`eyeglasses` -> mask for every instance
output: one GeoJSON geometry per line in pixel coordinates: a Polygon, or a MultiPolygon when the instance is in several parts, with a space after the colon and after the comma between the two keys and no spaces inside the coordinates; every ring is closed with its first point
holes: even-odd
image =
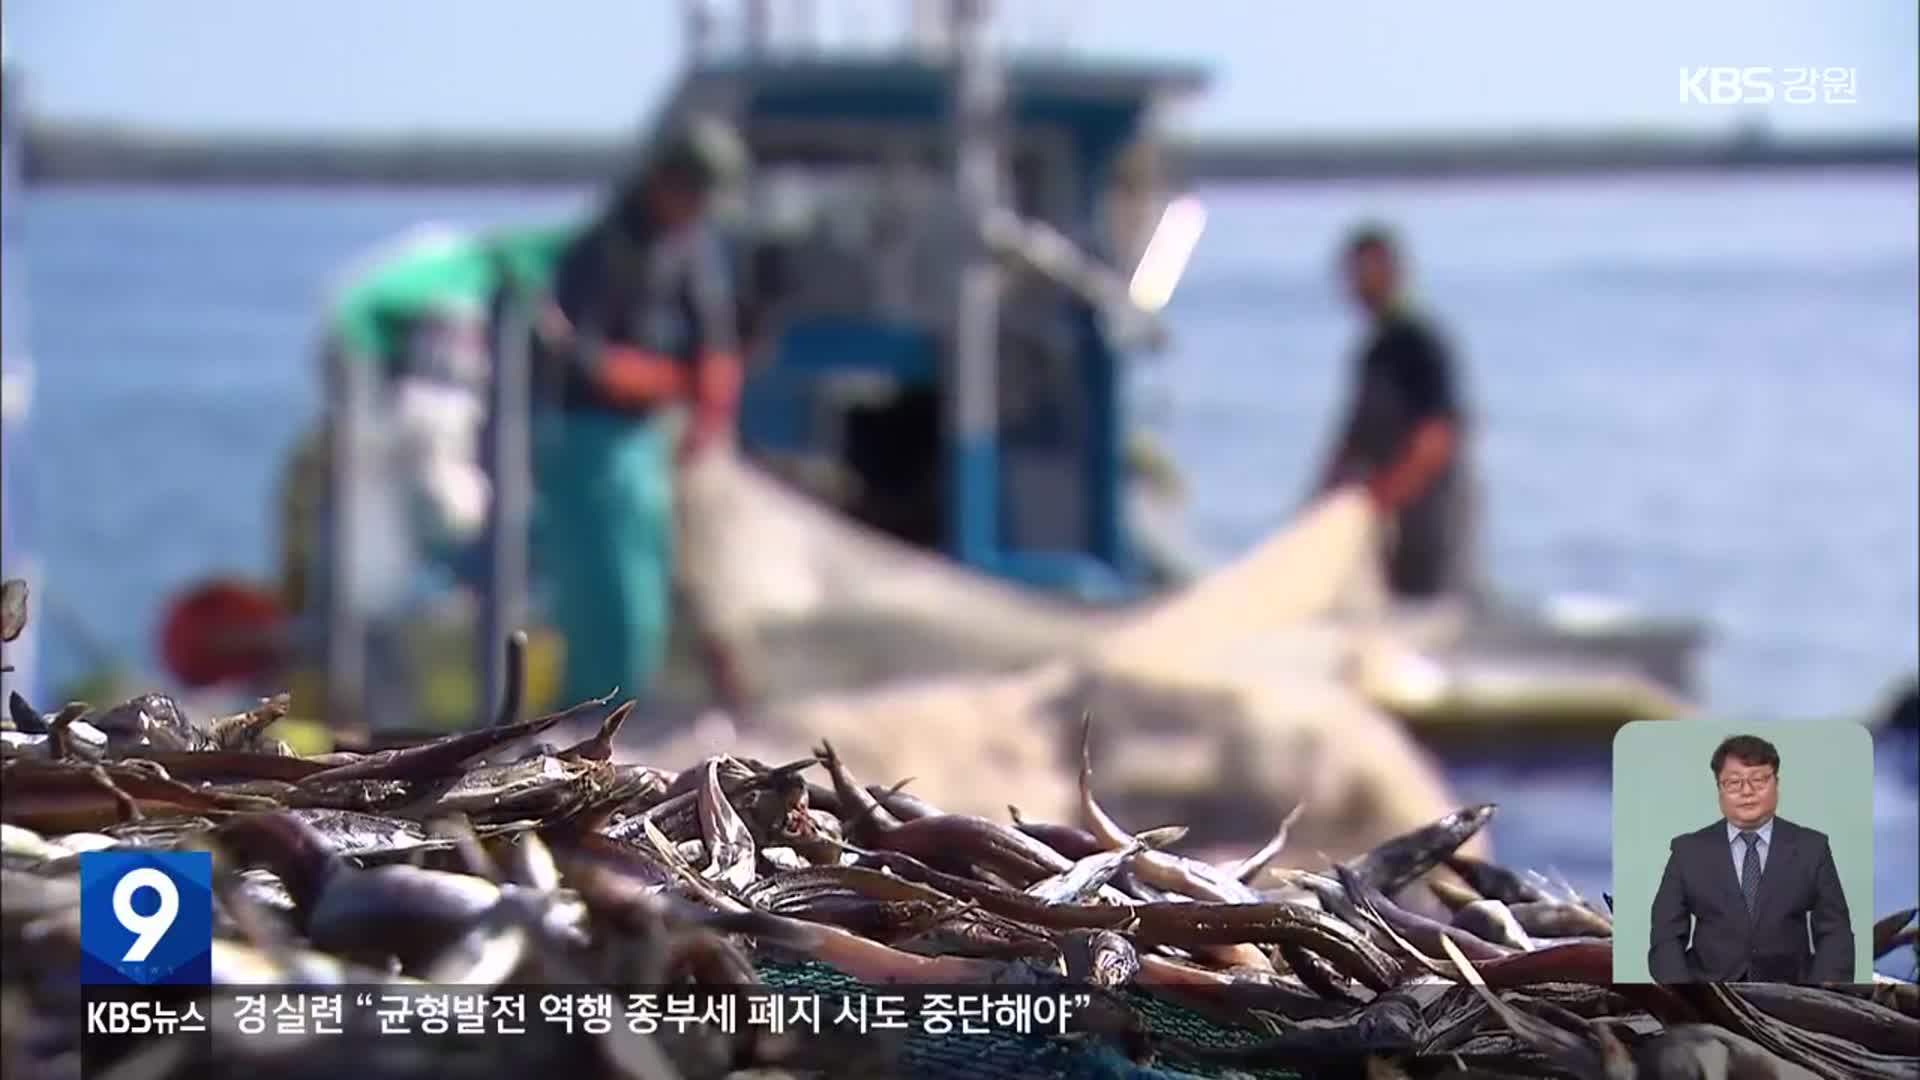
{"type": "Polygon", "coordinates": [[[1721,791],[1731,793],[1738,791],[1762,791],[1775,780],[1775,775],[1770,773],[1762,776],[1746,777],[1731,777],[1720,780],[1718,786],[1721,791]]]}

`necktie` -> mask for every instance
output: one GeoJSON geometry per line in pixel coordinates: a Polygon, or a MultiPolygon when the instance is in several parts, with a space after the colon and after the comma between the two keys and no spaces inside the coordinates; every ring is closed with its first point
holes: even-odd
{"type": "Polygon", "coordinates": [[[1739,836],[1747,845],[1741,868],[1741,887],[1747,909],[1750,915],[1754,912],[1761,875],[1761,865],[1758,853],[1758,847],[1761,837],[1757,832],[1743,831],[1739,836]]]}

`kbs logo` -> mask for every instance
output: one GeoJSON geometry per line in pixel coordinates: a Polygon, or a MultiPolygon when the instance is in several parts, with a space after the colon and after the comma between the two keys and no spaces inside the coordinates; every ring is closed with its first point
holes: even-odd
{"type": "Polygon", "coordinates": [[[1769,104],[1778,101],[1796,105],[1816,104],[1852,105],[1856,103],[1856,81],[1854,68],[1684,67],[1680,69],[1680,99],[1683,104],[1728,105],[1769,104]]]}
{"type": "Polygon", "coordinates": [[[86,985],[204,985],[209,983],[212,928],[211,855],[204,852],[89,852],[81,855],[81,904],[82,982],[86,985]]]}
{"type": "Polygon", "coordinates": [[[91,1035],[121,1036],[157,1034],[170,1035],[176,1032],[206,1032],[205,1020],[194,1003],[188,1003],[184,1016],[163,1002],[139,1000],[135,1001],[107,1000],[87,1002],[86,1034],[91,1035]]]}

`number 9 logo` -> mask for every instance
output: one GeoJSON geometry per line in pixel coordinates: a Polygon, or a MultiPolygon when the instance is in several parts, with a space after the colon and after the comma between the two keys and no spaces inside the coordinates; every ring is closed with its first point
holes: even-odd
{"type": "Polygon", "coordinates": [[[140,867],[127,872],[115,886],[113,897],[113,911],[121,926],[135,934],[136,938],[122,958],[122,962],[144,962],[175,922],[179,913],[180,897],[175,883],[164,872],[152,867],[140,867]],[[159,894],[159,908],[151,915],[143,915],[133,909],[133,896],[143,888],[150,888],[159,894]]]}

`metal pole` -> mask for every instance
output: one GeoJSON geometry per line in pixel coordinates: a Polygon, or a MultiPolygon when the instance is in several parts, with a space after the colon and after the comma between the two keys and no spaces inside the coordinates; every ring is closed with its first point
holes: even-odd
{"type": "Polygon", "coordinates": [[[365,497],[361,468],[370,427],[368,423],[376,374],[373,360],[339,345],[329,348],[329,386],[332,408],[328,470],[329,536],[326,548],[326,717],[335,726],[358,726],[368,719],[366,692],[366,644],[367,618],[354,577],[363,565],[360,548],[362,501],[365,497]]]}
{"type": "Polygon", "coordinates": [[[487,564],[480,635],[477,644],[487,718],[500,718],[507,690],[506,643],[509,635],[523,626],[529,563],[529,527],[532,491],[531,466],[531,306],[507,289],[495,311],[494,363],[490,385],[486,463],[491,489],[486,540],[487,564]]]}
{"type": "MultiPolygon", "coordinates": [[[[0,571],[7,577],[24,579],[28,585],[30,612],[46,610],[37,507],[25,477],[32,473],[32,456],[26,430],[30,422],[34,367],[29,355],[17,231],[22,185],[20,126],[24,115],[23,88],[0,30],[0,77],[5,83],[0,99],[0,210],[0,302],[5,306],[0,322],[0,443],[5,449],[0,454],[0,571]]],[[[27,701],[39,700],[36,655],[42,617],[32,614],[18,638],[0,647],[10,671],[0,674],[0,691],[19,691],[27,701]]]]}
{"type": "Polygon", "coordinates": [[[818,11],[814,0],[796,0],[794,7],[793,28],[789,46],[793,51],[803,53],[812,51],[815,46],[818,26],[818,11]]]}
{"type": "Polygon", "coordinates": [[[946,399],[949,434],[949,537],[954,556],[976,566],[992,562],[998,550],[997,366],[1000,274],[982,230],[991,213],[1000,206],[1001,139],[999,130],[1004,93],[1003,74],[991,53],[987,35],[989,16],[987,0],[951,0],[949,9],[954,78],[956,192],[964,220],[966,253],[959,279],[946,399]]]}
{"type": "Polygon", "coordinates": [[[950,29],[957,26],[962,16],[953,10],[952,0],[912,0],[911,23],[909,31],[909,48],[929,58],[950,55],[955,44],[951,39],[950,29]]]}
{"type": "Polygon", "coordinates": [[[689,57],[693,65],[697,66],[708,59],[712,43],[714,17],[705,0],[685,0],[683,10],[689,57]]]}
{"type": "Polygon", "coordinates": [[[768,0],[747,0],[744,26],[746,52],[749,60],[758,60],[763,58],[768,45],[770,22],[770,13],[768,0]]]}

